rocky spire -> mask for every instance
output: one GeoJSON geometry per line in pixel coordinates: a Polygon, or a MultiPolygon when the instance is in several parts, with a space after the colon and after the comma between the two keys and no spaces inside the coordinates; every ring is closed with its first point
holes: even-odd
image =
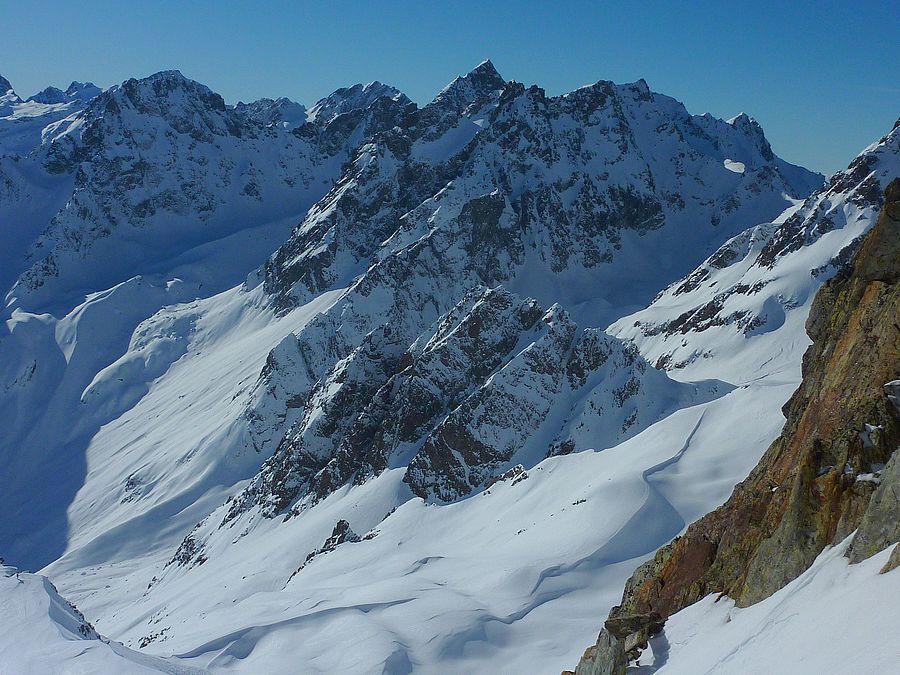
{"type": "Polygon", "coordinates": [[[494,90],[503,88],[505,81],[495,67],[491,60],[487,59],[482,62],[466,75],[464,79],[468,79],[472,83],[485,88],[489,87],[494,90]]]}
{"type": "Polygon", "coordinates": [[[433,104],[449,105],[461,112],[469,105],[487,97],[503,89],[506,84],[490,60],[485,60],[464,76],[457,77],[441,90],[434,100],[433,104]]]}
{"type": "Polygon", "coordinates": [[[745,113],[741,113],[728,121],[732,126],[741,131],[755,144],[763,158],[769,161],[774,160],[774,154],[762,128],[757,121],[745,113]]]}

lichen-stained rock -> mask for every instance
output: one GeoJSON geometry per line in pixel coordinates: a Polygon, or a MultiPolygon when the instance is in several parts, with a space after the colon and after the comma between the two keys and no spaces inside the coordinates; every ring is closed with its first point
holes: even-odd
{"type": "MultiPolygon", "coordinates": [[[[872,494],[848,552],[849,560],[854,563],[863,560],[893,544],[900,541],[900,452],[894,452],[884,469],[877,474],[877,486],[872,494]]],[[[872,474],[872,478],[876,480],[876,474],[872,474]]]]}
{"type": "MultiPolygon", "coordinates": [[[[889,397],[893,389],[884,386],[900,376],[900,226],[900,179],[893,180],[884,191],[884,205],[875,225],[863,240],[850,267],[825,284],[816,296],[806,325],[813,342],[804,359],[802,384],[784,408],[787,420],[783,432],[725,504],[690,526],[684,535],[662,549],[627,583],[622,602],[610,612],[610,619],[657,613],[664,618],[713,592],[727,593],[742,607],[766,598],[804,572],[825,547],[858,528],[849,553],[852,562],[864,559],[900,539],[896,491],[900,440],[900,414],[889,397]]],[[[612,655],[621,657],[621,647],[612,655]]]]}
{"type": "Polygon", "coordinates": [[[880,571],[881,574],[885,574],[899,567],[900,567],[900,543],[897,543],[892,550],[888,560],[880,571]]]}
{"type": "Polygon", "coordinates": [[[625,675],[627,663],[626,653],[620,641],[603,628],[598,636],[597,642],[585,651],[573,675],[625,675]]]}

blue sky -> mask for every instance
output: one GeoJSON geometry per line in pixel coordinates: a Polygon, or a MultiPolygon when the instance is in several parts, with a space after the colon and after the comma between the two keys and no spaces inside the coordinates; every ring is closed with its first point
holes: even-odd
{"type": "Polygon", "coordinates": [[[888,131],[900,113],[900,43],[896,32],[900,17],[896,0],[843,2],[562,2],[440,2],[279,2],[175,2],[32,1],[0,0],[0,72],[26,97],[50,84],[65,87],[72,79],[92,80],[103,87],[172,67],[220,92],[228,102],[285,95],[308,105],[338,87],[376,79],[395,85],[420,104],[426,102],[449,80],[490,57],[505,78],[538,84],[554,95],[603,78],[625,83],[644,77],[653,90],[679,98],[691,112],[729,117],[743,110],[760,120],[776,152],[787,159],[827,173],[844,167],[859,150],[888,131]]]}

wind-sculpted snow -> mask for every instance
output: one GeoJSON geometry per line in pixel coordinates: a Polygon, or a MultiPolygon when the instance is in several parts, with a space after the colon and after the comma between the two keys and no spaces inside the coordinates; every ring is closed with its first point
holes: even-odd
{"type": "Polygon", "coordinates": [[[664,289],[649,307],[618,321],[609,329],[614,335],[634,341],[646,358],[659,367],[683,373],[677,377],[698,378],[721,372],[723,360],[734,363],[733,373],[741,383],[756,376],[755,370],[767,359],[795,369],[808,342],[802,327],[816,289],[846,265],[860,240],[874,222],[882,201],[882,189],[900,173],[900,124],[868,148],[796,208],[790,209],[773,222],[754,226],[724,243],[716,252],[682,280],[664,289]]]}
{"type": "MultiPolygon", "coordinates": [[[[109,617],[115,605],[117,616],[96,624],[102,632],[119,623],[115,636],[134,648],[144,642],[147,653],[180,655],[189,665],[254,672],[291,672],[299,662],[319,670],[404,672],[384,665],[407,659],[416,672],[523,672],[559,670],[596,636],[597,610],[610,606],[634,565],[677,533],[680,527],[725,498],[736,480],[759,456],[747,449],[766,444],[782,426],[776,410],[794,385],[772,384],[736,390],[702,405],[677,411],[614,448],[547,458],[527,471],[527,479],[517,472],[467,499],[436,507],[410,497],[402,467],[390,468],[364,483],[342,488],[293,519],[255,519],[249,512],[221,527],[222,508],[191,533],[204,560],[198,564],[167,564],[173,550],[159,552],[122,580],[118,565],[90,567],[89,578],[102,588],[74,598],[94,616],[109,617]],[[324,555],[319,553],[342,519],[361,539],[348,538],[324,555]],[[547,625],[566,625],[566,638],[545,638],[547,625]],[[347,640],[360,647],[347,651],[347,640]]],[[[84,552],[75,551],[50,570],[74,589],[83,586],[84,552]]]]}

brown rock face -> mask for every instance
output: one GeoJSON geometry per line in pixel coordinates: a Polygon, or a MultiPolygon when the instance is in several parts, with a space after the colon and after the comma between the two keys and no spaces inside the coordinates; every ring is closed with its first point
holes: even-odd
{"type": "Polygon", "coordinates": [[[900,537],[900,512],[895,495],[900,493],[900,455],[889,461],[900,443],[900,412],[891,401],[888,383],[900,377],[900,179],[895,179],[885,191],[885,204],[876,224],[863,241],[850,269],[828,282],[816,295],[806,327],[814,343],[804,356],[802,384],[784,408],[787,424],[746,480],[737,486],[727,503],[690,526],[684,535],[658,552],[656,556],[638,569],[627,584],[622,603],[613,609],[600,642],[625,641],[608,628],[624,625],[619,619],[656,613],[665,618],[713,592],[727,593],[742,607],[766,598],[805,571],[826,545],[835,543],[860,528],[849,555],[855,561],[876,553],[900,537]]]}

